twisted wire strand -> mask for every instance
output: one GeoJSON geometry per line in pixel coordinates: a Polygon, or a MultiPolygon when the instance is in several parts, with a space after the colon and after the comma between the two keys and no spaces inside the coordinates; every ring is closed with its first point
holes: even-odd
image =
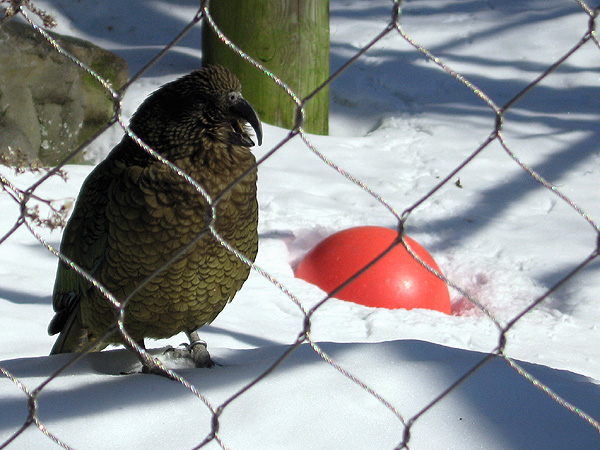
{"type": "MultiPolygon", "coordinates": [[[[430,60],[435,63],[452,77],[463,84],[490,107],[496,115],[496,122],[495,129],[483,144],[431,190],[404,212],[403,216],[406,220],[409,214],[429,198],[475,158],[479,153],[495,140],[498,140],[505,151],[528,175],[544,187],[555,194],[562,200],[570,206],[599,233],[599,228],[590,216],[556,187],[522,161],[510,148],[503,136],[502,131],[505,113],[544,79],[552,73],[579,49],[591,39],[595,39],[595,19],[599,8],[592,12],[583,2],[577,1],[591,16],[589,29],[576,45],[570,49],[510,100],[501,108],[484,92],[462,75],[452,69],[440,59],[418,43],[404,32],[399,23],[395,24],[396,28],[401,36],[430,60]]],[[[572,405],[532,375],[526,372],[513,360],[505,354],[506,336],[507,331],[519,320],[546,299],[553,292],[570,279],[598,256],[598,248],[593,253],[543,295],[534,301],[512,319],[506,326],[502,327],[499,321],[490,311],[469,295],[466,297],[492,320],[500,332],[499,337],[500,344],[495,354],[504,358],[512,368],[556,402],[570,411],[577,414],[600,432],[600,423],[584,412],[572,405]]],[[[428,410],[450,393],[454,388],[482,366],[493,358],[484,359],[470,370],[467,374],[441,394],[438,398],[421,410],[417,417],[428,410]]],[[[451,281],[423,261],[414,252],[403,238],[403,245],[413,258],[429,271],[441,279],[449,286],[455,287],[451,281]]]]}
{"type": "Polygon", "coordinates": [[[33,392],[15,376],[7,370],[0,366],[0,374],[14,383],[28,398],[28,416],[22,426],[17,430],[4,442],[0,444],[0,450],[1,450],[7,447],[12,443],[28,428],[33,424],[49,438],[57,444],[66,450],[74,450],[69,445],[55,435],[39,420],[38,415],[37,395],[39,394],[40,389],[39,387],[33,392]]]}
{"type": "Polygon", "coordinates": [[[576,406],[565,399],[528,372],[512,358],[511,358],[502,351],[502,356],[515,371],[533,385],[545,394],[556,403],[586,422],[600,432],[600,422],[576,406]]]}
{"type": "MultiPolygon", "coordinates": [[[[350,181],[359,186],[383,205],[400,220],[399,214],[379,195],[362,182],[334,163],[323,154],[311,143],[303,129],[305,113],[304,105],[326,85],[334,79],[391,30],[391,27],[380,34],[367,45],[345,65],[314,90],[304,99],[300,100],[293,90],[278,77],[243,51],[224,35],[213,20],[208,9],[208,2],[207,0],[204,12],[207,22],[222,42],[242,58],[260,70],[282,88],[286,93],[297,105],[296,122],[288,137],[255,164],[259,166],[288,140],[298,133],[308,148],[324,162],[350,181]]],[[[248,260],[219,236],[213,233],[223,246],[277,287],[300,308],[305,315],[305,329],[296,342],[270,367],[257,379],[245,386],[233,396],[222,407],[237,398],[265,377],[271,374],[280,363],[301,343],[306,340],[317,354],[326,362],[378,400],[389,409],[404,423],[403,418],[393,406],[366,384],[362,382],[347,371],[313,341],[307,328],[307,322],[312,314],[328,297],[307,313],[297,298],[286,288],[248,260]]],[[[244,177],[245,173],[239,177],[244,177]]]]}
{"type": "MultiPolygon", "coordinates": [[[[498,140],[507,154],[531,177],[570,206],[599,233],[599,227],[591,217],[557,188],[523,162],[505,141],[502,131],[505,112],[589,41],[600,47],[595,26],[600,7],[592,9],[582,0],[575,0],[589,17],[588,29],[581,41],[502,107],[498,107],[487,94],[405,33],[400,24],[402,0],[394,0],[390,21],[379,34],[359,50],[325,81],[302,99],[282,80],[239,48],[217,26],[210,14],[208,0],[202,0],[196,14],[177,36],[158,53],[118,91],[105,79],[64,50],[49,34],[35,24],[24,10],[29,2],[11,1],[11,15],[19,14],[58,51],[97,80],[113,99],[115,114],[105,127],[67,157],[58,167],[62,166],[115,122],[143,149],[184,179],[204,197],[211,209],[210,220],[205,230],[150,277],[137,286],[138,290],[208,233],[238,258],[275,286],[300,309],[304,317],[304,328],[297,338],[271,366],[216,407],[192,385],[172,370],[164,369],[203,402],[212,413],[211,431],[205,439],[194,448],[201,448],[214,441],[222,448],[229,448],[219,435],[219,418],[224,409],[238,398],[275,371],[284,360],[303,343],[307,343],[318,356],[345,377],[374,397],[396,416],[405,427],[402,440],[396,448],[409,448],[411,427],[418,419],[492,359],[500,356],[520,375],[558,404],[581,418],[600,432],[600,425],[597,420],[567,401],[525,370],[505,352],[506,334],[511,327],[598,256],[598,248],[586,259],[543,295],[531,303],[503,327],[496,317],[475,298],[455,283],[423,262],[412,250],[403,237],[404,225],[413,211],[429,199],[494,141],[498,140]],[[173,164],[163,158],[134,134],[125,123],[121,113],[121,105],[124,92],[173,47],[184,36],[203,19],[221,41],[247,62],[260,70],[285,91],[297,106],[296,122],[289,135],[257,161],[253,171],[299,133],[305,145],[325,163],[378,201],[398,220],[399,239],[376,259],[307,311],[300,299],[275,278],[255,264],[221,237],[214,228],[216,205],[225,193],[212,199],[199,183],[173,164]],[[393,30],[418,51],[467,88],[489,107],[494,114],[496,123],[488,138],[472,153],[419,200],[400,213],[366,184],[329,159],[313,145],[303,128],[306,103],[393,30]],[[368,384],[363,382],[326,353],[311,337],[310,328],[312,315],[330,298],[355,279],[395,246],[401,244],[421,265],[474,303],[499,329],[499,344],[496,350],[490,353],[465,373],[407,421],[397,409],[368,384]]],[[[33,191],[53,174],[49,173],[25,191],[14,188],[8,179],[0,174],[1,187],[21,206],[21,214],[13,226],[0,240],[0,245],[19,228],[24,225],[44,247],[90,282],[120,313],[115,325],[107,334],[117,330],[138,354],[150,355],[130,338],[124,327],[123,317],[125,304],[137,290],[120,303],[90,275],[48,244],[35,230],[24,214],[25,206],[30,198],[34,198],[33,191]]],[[[32,423],[57,444],[66,449],[71,448],[47,429],[37,418],[37,396],[45,386],[84,354],[72,359],[31,392],[18,379],[0,366],[0,373],[18,386],[29,398],[29,419],[0,448],[8,446],[32,423]]],[[[225,190],[228,191],[248,173],[244,173],[225,190]]]]}
{"type": "MultiPolygon", "coordinates": [[[[585,212],[541,176],[523,164],[508,147],[502,136],[501,131],[505,112],[547,76],[551,73],[593,36],[588,32],[580,42],[501,108],[484,92],[462,75],[455,71],[428,50],[417,43],[404,32],[398,23],[399,7],[402,2],[396,2],[392,17],[392,21],[379,35],[363,48],[345,65],[316,90],[320,89],[343,71],[360,56],[365,53],[391,30],[395,28],[403,38],[451,76],[463,84],[490,107],[496,116],[496,126],[490,136],[475,152],[424,196],[402,214],[402,218],[386,201],[365,184],[334,163],[317,150],[300,127],[300,135],[307,146],[326,164],[336,170],[346,178],[371,195],[388,209],[402,223],[414,209],[429,198],[452,178],[494,140],[498,139],[507,152],[537,181],[558,195],[561,199],[569,204],[585,219],[597,229],[597,227],[585,212]]],[[[382,257],[392,248],[388,248],[377,258],[348,279],[309,311],[308,319],[322,304],[371,267],[378,259],[382,257]]],[[[490,354],[490,358],[485,358],[456,383],[441,394],[438,398],[421,410],[414,420],[444,398],[456,387],[495,355],[490,354]]],[[[499,336],[501,341],[507,331],[493,314],[472,296],[467,294],[468,298],[490,318],[501,332],[499,336]]],[[[311,340],[310,334],[306,333],[307,339],[313,349],[328,363],[345,375],[350,375],[311,340]]],[[[420,259],[403,239],[403,245],[415,260],[432,273],[450,285],[455,284],[420,259]]],[[[356,379],[349,378],[371,394],[371,389],[356,379]]],[[[521,314],[520,318],[542,301],[535,302],[521,314]]],[[[246,55],[233,46],[229,47],[246,60],[246,55]]],[[[529,374],[528,381],[535,380],[534,386],[544,385],[529,374]]],[[[554,401],[561,398],[555,394],[550,396],[554,401]]],[[[598,422],[587,420],[593,425],[598,422]]],[[[306,98],[310,98],[316,93],[312,93],[306,98]]],[[[403,425],[405,420],[399,415],[403,425]]],[[[386,405],[385,400],[379,399],[386,405]]],[[[401,445],[408,445],[407,441],[401,445]]],[[[566,400],[560,400],[566,404],[566,400]]],[[[575,274],[571,274],[568,279],[575,274]]]]}

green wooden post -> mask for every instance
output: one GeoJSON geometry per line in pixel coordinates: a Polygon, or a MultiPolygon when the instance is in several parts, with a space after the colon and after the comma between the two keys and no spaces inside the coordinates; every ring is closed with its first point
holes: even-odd
{"type": "MultiPolygon", "coordinates": [[[[225,35],[246,53],[258,61],[283,80],[300,98],[304,98],[329,77],[329,0],[212,0],[209,5],[211,15],[217,25],[225,35]]],[[[243,60],[221,42],[205,22],[203,26],[203,64],[222,64],[234,72],[242,83],[244,96],[255,108],[263,121],[289,129],[295,124],[296,105],[289,96],[267,76],[243,60]]],[[[326,86],[321,92],[307,102],[304,129],[308,132],[316,134],[328,134],[329,90],[326,86]]]]}

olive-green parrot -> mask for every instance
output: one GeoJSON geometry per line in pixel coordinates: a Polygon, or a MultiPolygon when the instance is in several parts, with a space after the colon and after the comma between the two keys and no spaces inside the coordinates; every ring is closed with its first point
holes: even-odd
{"type": "MultiPolygon", "coordinates": [[[[213,213],[202,194],[187,181],[146,152],[126,134],[104,161],[93,170],[83,184],[72,215],[64,231],[60,251],[91,275],[119,301],[129,298],[124,311],[124,330],[144,349],[144,338],[167,338],[181,332],[186,332],[191,342],[186,350],[199,368],[213,365],[204,343],[200,341],[196,330],[214,320],[242,286],[249,274],[250,267],[220,244],[207,230],[213,213]],[[138,286],[203,232],[207,232],[184,253],[131,296],[138,286]]],[[[254,129],[259,145],[262,141],[262,126],[255,109],[242,97],[240,81],[223,66],[208,66],[162,86],[145,100],[130,120],[130,128],[142,141],[193,178],[215,202],[216,217],[214,227],[220,236],[249,260],[254,262],[258,247],[258,213],[255,158],[249,150],[254,144],[248,133],[248,124],[254,129]]],[[[89,346],[97,352],[112,343],[124,343],[123,336],[115,329],[117,309],[90,283],[61,261],[58,267],[53,296],[55,315],[49,326],[50,335],[60,333],[50,354],[82,351],[89,346]]],[[[165,374],[148,356],[141,356],[144,371],[165,374]]]]}

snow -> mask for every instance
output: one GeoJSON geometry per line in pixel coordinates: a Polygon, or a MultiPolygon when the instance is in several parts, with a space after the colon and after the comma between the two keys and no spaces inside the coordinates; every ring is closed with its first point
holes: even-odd
{"type": "MultiPolygon", "coordinates": [[[[164,347],[186,341],[184,335],[150,343],[153,352],[197,388],[200,398],[174,381],[139,373],[119,375],[139,369],[136,357],[121,348],[86,355],[43,387],[37,399],[40,420],[46,430],[74,448],[195,448],[211,433],[212,410],[227,402],[219,418],[218,435],[224,447],[249,449],[394,448],[403,440],[405,422],[416,419],[410,428],[410,449],[527,449],[600,448],[599,431],[575,413],[565,409],[499,357],[491,359],[430,408],[421,412],[498,347],[501,333],[496,323],[464,297],[464,291],[488,309],[499,325],[504,327],[540,297],[552,292],[508,331],[505,353],[530,374],[580,410],[600,421],[600,356],[599,263],[595,259],[558,289],[551,289],[597,249],[599,136],[600,48],[589,41],[507,111],[502,135],[514,157],[495,140],[430,196],[426,195],[478,149],[494,131],[495,113],[486,102],[392,31],[331,84],[330,136],[307,136],[316,149],[382,197],[398,215],[408,210],[407,233],[429,250],[448,279],[462,290],[451,289],[453,315],[424,310],[385,310],[329,299],[311,315],[310,342],[299,340],[306,314],[286,293],[255,271],[235,299],[212,324],[200,330],[219,366],[206,370],[190,368],[163,355],[164,347]],[[517,164],[520,160],[555,186],[558,192],[543,187],[517,164]],[[239,393],[292,347],[290,355],[265,378],[239,393]],[[585,212],[591,223],[556,193],[560,192],[585,212]],[[370,394],[343,373],[369,387],[370,394]]],[[[401,17],[402,31],[502,107],[580,41],[587,31],[589,17],[577,2],[563,0],[484,2],[429,0],[406,2],[401,17]]],[[[325,297],[323,291],[293,276],[293,267],[314,244],[336,231],[358,225],[396,226],[398,220],[385,205],[324,163],[296,136],[259,167],[260,241],[257,265],[295,297],[306,311],[325,297]]],[[[73,355],[46,356],[55,340],[45,332],[52,315],[51,296],[57,260],[23,226],[0,245],[0,366],[32,392],[73,355]]],[[[176,35],[196,13],[198,1],[178,0],[176,7],[157,1],[35,1],[57,19],[57,32],[82,37],[125,57],[133,74],[176,35]]],[[[331,0],[331,66],[333,72],[386,27],[393,5],[389,0],[331,0]]],[[[145,96],[161,85],[201,65],[200,27],[196,27],[126,92],[124,114],[129,117],[145,96]]],[[[27,398],[18,384],[0,378],[0,444],[10,438],[27,420],[27,398]]],[[[68,182],[52,177],[36,191],[40,198],[73,200],[92,166],[67,166],[68,182]]],[[[9,445],[10,449],[59,448],[33,424],[9,445]]],[[[116,125],[89,146],[88,159],[99,160],[118,142],[123,131],[116,125]]],[[[4,192],[0,196],[0,236],[7,232],[18,218],[19,206],[4,192]]],[[[259,159],[287,136],[287,130],[264,124],[264,145],[254,150],[259,159]]],[[[31,185],[40,175],[16,175],[4,167],[0,173],[22,188],[31,185]]],[[[53,248],[60,244],[60,232],[36,229],[53,248]]],[[[215,439],[204,448],[219,448],[215,439]]]]}

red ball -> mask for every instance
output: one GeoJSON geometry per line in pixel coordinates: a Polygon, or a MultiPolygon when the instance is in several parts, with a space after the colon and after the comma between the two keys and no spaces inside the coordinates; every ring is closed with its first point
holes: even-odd
{"type": "MultiPolygon", "coordinates": [[[[422,308],[436,310],[447,314],[451,314],[451,304],[447,285],[417,262],[402,245],[398,244],[380,260],[333,297],[340,299],[350,301],[372,307],[383,307],[391,309],[405,308],[403,309],[422,308]]],[[[299,264],[295,272],[295,276],[318,286],[328,293],[332,291],[385,250],[397,238],[397,232],[391,229],[372,226],[362,226],[341,231],[323,240],[310,251],[299,264]]],[[[436,270],[441,271],[430,254],[410,237],[404,237],[410,247],[423,261],[436,270]]]]}

